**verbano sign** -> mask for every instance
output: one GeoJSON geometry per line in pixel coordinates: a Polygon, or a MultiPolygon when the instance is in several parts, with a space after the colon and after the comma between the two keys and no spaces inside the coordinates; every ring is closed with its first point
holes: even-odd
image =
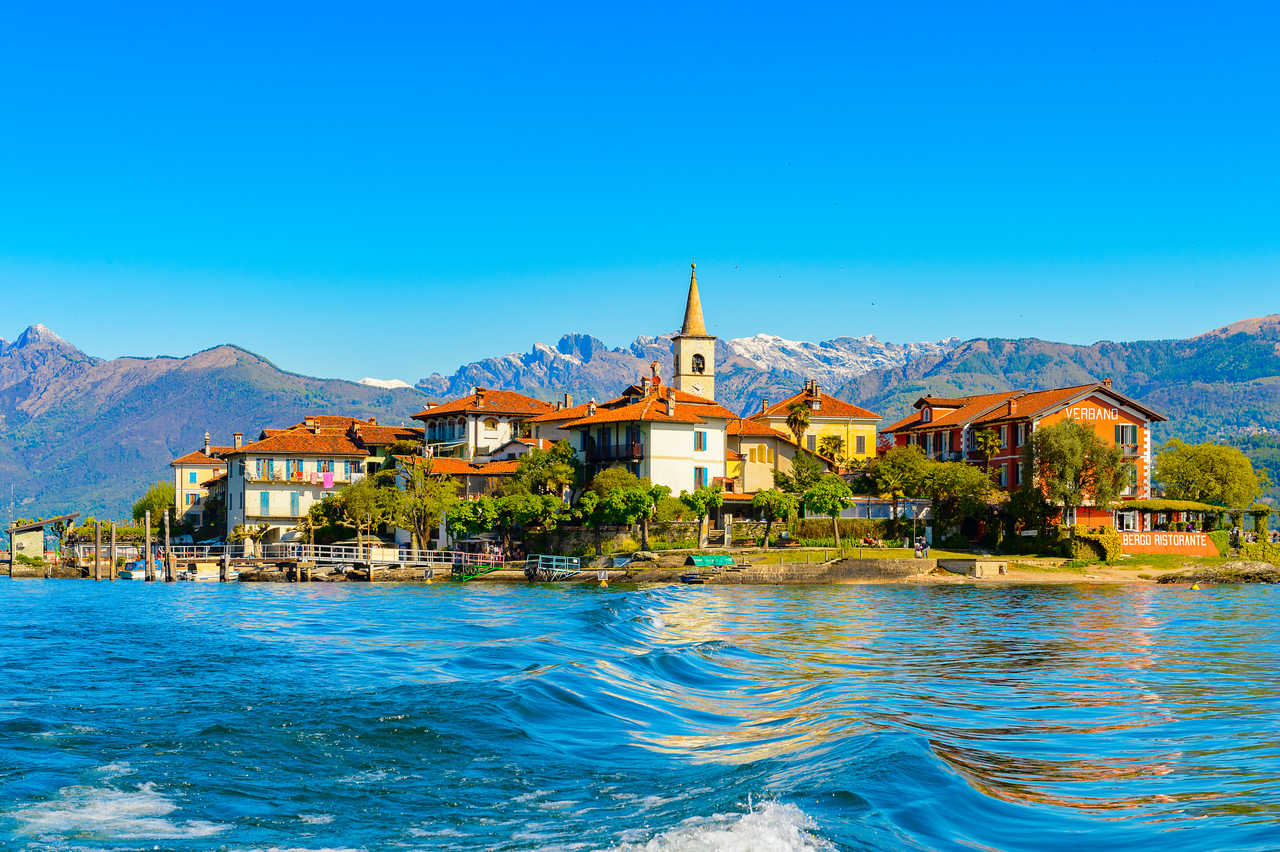
{"type": "Polygon", "coordinates": [[[1218,555],[1217,547],[1205,533],[1195,532],[1121,532],[1122,552],[1132,554],[1155,553],[1214,556],[1218,555]]]}
{"type": "Polygon", "coordinates": [[[1116,408],[1091,405],[1077,405],[1066,409],[1066,417],[1077,420],[1091,420],[1119,421],[1121,417],[1120,411],[1116,408]]]}

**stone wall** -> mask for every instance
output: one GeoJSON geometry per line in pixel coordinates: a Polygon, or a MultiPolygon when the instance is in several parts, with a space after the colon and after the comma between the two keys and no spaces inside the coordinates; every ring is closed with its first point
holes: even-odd
{"type": "Polygon", "coordinates": [[[929,572],[936,567],[936,561],[931,559],[842,559],[824,563],[788,563],[753,566],[738,572],[726,572],[715,577],[711,582],[729,584],[798,584],[869,580],[895,580],[929,572]]]}

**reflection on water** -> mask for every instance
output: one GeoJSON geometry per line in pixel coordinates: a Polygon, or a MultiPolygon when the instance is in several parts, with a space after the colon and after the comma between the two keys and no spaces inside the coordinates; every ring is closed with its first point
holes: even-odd
{"type": "Polygon", "coordinates": [[[599,589],[508,586],[209,586],[33,582],[0,582],[0,802],[0,847],[59,848],[403,848],[1078,848],[1080,836],[1101,848],[1275,848],[1280,794],[1280,685],[1274,641],[1280,592],[1263,587],[1194,592],[1154,587],[906,587],[884,586],[599,589]]]}

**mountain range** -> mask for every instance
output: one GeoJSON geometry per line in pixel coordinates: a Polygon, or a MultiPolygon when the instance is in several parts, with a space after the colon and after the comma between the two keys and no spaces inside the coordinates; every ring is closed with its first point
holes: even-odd
{"type": "MultiPolygon", "coordinates": [[[[120,516],[149,483],[168,476],[170,459],[199,446],[207,429],[216,443],[228,443],[233,430],[252,438],[263,427],[296,422],[308,413],[343,413],[402,423],[429,400],[466,394],[475,386],[519,390],[548,400],[568,391],[581,399],[609,399],[657,362],[663,376],[670,372],[671,336],[641,336],[626,347],[610,347],[586,333],[567,334],[553,347],[538,342],[528,350],[465,364],[451,375],[431,374],[410,387],[394,380],[365,379],[360,382],[316,378],[282,371],[265,358],[233,345],[222,345],[185,357],[99,359],[86,354],[41,325],[33,325],[12,342],[0,344],[0,501],[13,494],[17,517],[72,511],[120,516]]],[[[742,413],[795,392],[806,378],[816,378],[828,392],[881,413],[888,421],[904,415],[917,397],[1077,384],[1110,376],[1116,387],[1169,416],[1158,436],[1225,440],[1239,445],[1265,465],[1275,465],[1276,430],[1280,428],[1280,314],[1242,321],[1189,339],[1097,343],[1085,346],[1039,340],[990,338],[895,344],[864,335],[811,343],[766,335],[717,341],[717,399],[742,413]]]]}

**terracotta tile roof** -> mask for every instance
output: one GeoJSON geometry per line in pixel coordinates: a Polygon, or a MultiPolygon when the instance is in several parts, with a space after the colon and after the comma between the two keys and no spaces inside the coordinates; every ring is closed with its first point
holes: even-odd
{"type": "Polygon", "coordinates": [[[215,485],[222,484],[226,481],[227,475],[225,471],[217,474],[211,477],[202,484],[203,487],[208,488],[215,485]]]}
{"type": "Polygon", "coordinates": [[[506,460],[483,463],[477,463],[470,460],[449,457],[431,458],[419,456],[398,456],[398,460],[421,466],[430,463],[430,473],[434,475],[460,476],[467,475],[513,475],[519,466],[519,460],[506,460]]]}
{"type": "Polygon", "coordinates": [[[711,400],[677,391],[665,386],[653,391],[646,397],[633,401],[631,397],[623,396],[597,407],[597,415],[584,417],[564,424],[564,428],[577,428],[591,425],[615,422],[660,422],[701,423],[709,419],[723,419],[730,422],[738,416],[711,400]],[[667,397],[675,399],[674,414],[667,414],[667,397]]]}
{"type": "MultiPolygon", "coordinates": [[[[853,418],[878,420],[880,415],[858,406],[836,398],[819,391],[820,409],[810,412],[811,419],[830,417],[853,418]]],[[[796,401],[808,398],[806,390],[802,390],[779,402],[769,406],[763,411],[751,416],[755,418],[776,417],[785,417],[788,413],[788,407],[796,401]]]]}
{"type": "Polygon", "coordinates": [[[422,419],[442,414],[483,413],[526,415],[536,415],[546,413],[553,410],[553,405],[513,391],[486,389],[480,389],[471,394],[413,414],[414,419],[422,419]]]}
{"type": "Polygon", "coordinates": [[[545,451],[550,449],[555,446],[555,442],[545,439],[518,438],[514,441],[525,444],[537,449],[545,451]]]}
{"type": "Polygon", "coordinates": [[[753,499],[755,495],[754,493],[739,492],[723,492],[722,497],[725,501],[744,502],[749,502],[753,499]]]}
{"type": "MultiPolygon", "coordinates": [[[[921,419],[922,412],[918,411],[883,430],[885,433],[918,431],[961,426],[968,424],[979,425],[1037,417],[1074,399],[1094,393],[1102,393],[1124,404],[1142,411],[1154,420],[1165,420],[1163,416],[1100,383],[1033,391],[1014,390],[956,398],[946,398],[944,402],[961,407],[940,414],[927,423],[921,419]]],[[[917,401],[916,406],[931,405],[945,398],[925,397],[917,401]]]]}
{"type": "Polygon", "coordinates": [[[898,431],[917,423],[921,420],[922,412],[917,410],[904,418],[881,430],[882,433],[890,433],[898,431]]]}
{"type": "Polygon", "coordinates": [[[289,454],[331,456],[355,456],[364,457],[368,455],[367,451],[356,445],[346,434],[334,434],[327,432],[316,434],[308,430],[287,429],[253,443],[245,444],[238,450],[234,450],[227,455],[242,455],[251,453],[266,454],[289,454]]]}
{"type": "Polygon", "coordinates": [[[760,421],[750,419],[738,418],[729,423],[726,432],[728,436],[741,436],[781,438],[794,443],[793,436],[788,436],[760,421]]]}
{"type": "Polygon", "coordinates": [[[357,440],[364,444],[383,445],[389,445],[401,440],[424,440],[424,427],[415,427],[372,425],[359,423],[353,425],[349,430],[357,440]]]}
{"type": "Polygon", "coordinates": [[[554,410],[528,418],[526,422],[533,423],[554,423],[577,419],[586,415],[590,404],[589,402],[554,410]]]}
{"type": "Polygon", "coordinates": [[[232,451],[233,447],[210,446],[211,455],[206,456],[202,450],[198,450],[188,453],[173,460],[170,464],[171,466],[184,465],[224,465],[221,456],[232,451]]]}
{"type": "Polygon", "coordinates": [[[726,448],[726,460],[735,461],[740,461],[744,459],[744,456],[740,453],[731,449],[726,448]]]}

